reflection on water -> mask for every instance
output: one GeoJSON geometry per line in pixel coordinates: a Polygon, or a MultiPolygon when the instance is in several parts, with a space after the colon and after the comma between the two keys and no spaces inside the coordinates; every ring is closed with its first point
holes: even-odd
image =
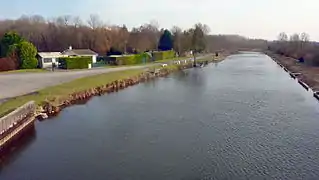
{"type": "Polygon", "coordinates": [[[10,145],[10,147],[4,147],[6,148],[2,150],[0,154],[0,174],[2,168],[7,165],[12,161],[13,161],[19,157],[19,153],[26,149],[35,139],[36,138],[36,134],[35,127],[33,126],[31,126],[23,132],[23,136],[19,137],[19,138],[14,140],[10,145]]]}
{"type": "Polygon", "coordinates": [[[145,86],[150,87],[155,87],[156,82],[153,80],[148,81],[144,82],[145,86]]]}
{"type": "Polygon", "coordinates": [[[33,179],[38,180],[74,179],[78,180],[95,179],[187,179],[318,179],[319,159],[318,149],[319,145],[319,111],[318,102],[287,74],[266,56],[261,54],[242,54],[232,56],[217,65],[212,64],[204,68],[196,68],[173,74],[169,77],[143,83],[112,94],[93,98],[87,104],[73,106],[64,110],[59,116],[37,124],[37,136],[7,164],[1,170],[0,179],[11,180],[33,179]]]}

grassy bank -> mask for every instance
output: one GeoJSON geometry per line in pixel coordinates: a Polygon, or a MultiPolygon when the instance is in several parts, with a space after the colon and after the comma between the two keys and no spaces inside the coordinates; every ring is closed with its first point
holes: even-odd
{"type": "Polygon", "coordinates": [[[77,79],[73,81],[50,87],[38,91],[38,92],[28,95],[16,97],[9,100],[5,102],[0,105],[0,117],[14,109],[20,106],[29,101],[34,100],[38,104],[46,100],[53,101],[53,102],[62,99],[75,92],[79,92],[85,90],[103,85],[118,80],[130,77],[137,75],[143,71],[143,69],[136,69],[132,70],[129,70],[114,72],[103,74],[88,77],[77,79]]]}

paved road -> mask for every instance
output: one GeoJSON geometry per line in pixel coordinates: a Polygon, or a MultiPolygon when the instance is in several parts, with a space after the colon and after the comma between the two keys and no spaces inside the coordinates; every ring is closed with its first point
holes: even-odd
{"type": "Polygon", "coordinates": [[[99,68],[87,70],[74,71],[60,72],[62,71],[57,72],[37,73],[23,73],[1,74],[0,77],[0,103],[5,99],[30,93],[46,87],[55,85],[71,81],[75,79],[81,78],[83,77],[106,73],[117,71],[132,69],[136,69],[145,68],[151,65],[146,65],[144,66],[132,66],[128,67],[110,68],[99,68]]]}
{"type": "MultiPolygon", "coordinates": [[[[113,68],[96,68],[88,70],[70,71],[65,72],[61,71],[42,73],[20,73],[4,74],[0,74],[0,103],[6,100],[6,99],[31,93],[49,86],[53,86],[59,84],[71,81],[75,79],[81,78],[83,77],[106,73],[124,70],[146,68],[155,65],[153,64],[148,64],[150,65],[133,66],[113,68]]],[[[207,56],[198,57],[199,60],[207,56]]],[[[172,61],[166,63],[172,63],[172,61]]],[[[189,58],[186,60],[190,60],[189,58]]]]}

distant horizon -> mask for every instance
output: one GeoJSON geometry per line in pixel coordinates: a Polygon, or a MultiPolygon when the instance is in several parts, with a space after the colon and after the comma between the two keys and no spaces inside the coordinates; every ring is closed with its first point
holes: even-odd
{"type": "Polygon", "coordinates": [[[81,0],[68,1],[56,0],[46,0],[45,2],[40,0],[13,0],[2,2],[0,9],[0,20],[11,19],[16,19],[24,15],[40,15],[47,19],[64,15],[79,16],[84,22],[88,19],[90,14],[96,14],[106,23],[112,25],[120,25],[125,24],[129,29],[136,27],[154,20],[158,22],[160,28],[170,29],[175,25],[183,29],[187,29],[199,22],[203,24],[207,24],[211,30],[210,34],[237,35],[253,39],[275,40],[280,32],[286,32],[288,35],[305,32],[310,35],[310,40],[315,41],[319,41],[319,29],[316,25],[318,16],[315,12],[319,7],[319,2],[312,0],[306,0],[302,2],[295,0],[283,0],[279,1],[271,0],[264,1],[256,0],[241,0],[243,1],[225,0],[221,1],[215,0],[199,0],[195,2],[188,0],[177,0],[173,2],[166,0],[158,1],[150,0],[146,2],[142,0],[131,1],[127,0],[93,0],[89,1],[81,0]],[[63,3],[63,7],[58,5],[63,3]]]}

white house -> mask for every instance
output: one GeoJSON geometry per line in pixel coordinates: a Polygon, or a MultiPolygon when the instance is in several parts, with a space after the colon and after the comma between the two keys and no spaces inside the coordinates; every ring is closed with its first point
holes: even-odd
{"type": "Polygon", "coordinates": [[[92,63],[96,63],[97,58],[98,54],[95,52],[89,49],[72,49],[72,46],[70,46],[69,49],[66,50],[62,52],[62,55],[73,56],[82,56],[91,57],[92,59],[92,63]]]}
{"type": "Polygon", "coordinates": [[[52,67],[52,63],[55,63],[57,66],[58,64],[58,59],[62,57],[78,56],[82,56],[91,57],[92,59],[92,63],[96,63],[98,54],[95,52],[89,49],[72,49],[71,45],[69,48],[69,49],[66,50],[61,53],[62,52],[39,52],[37,56],[39,63],[39,67],[44,68],[50,68],[52,67]]]}
{"type": "Polygon", "coordinates": [[[39,52],[37,56],[38,62],[39,62],[39,66],[42,68],[50,68],[52,67],[52,63],[56,63],[54,64],[58,65],[58,58],[63,57],[65,57],[65,55],[63,55],[59,52],[39,52]]]}

